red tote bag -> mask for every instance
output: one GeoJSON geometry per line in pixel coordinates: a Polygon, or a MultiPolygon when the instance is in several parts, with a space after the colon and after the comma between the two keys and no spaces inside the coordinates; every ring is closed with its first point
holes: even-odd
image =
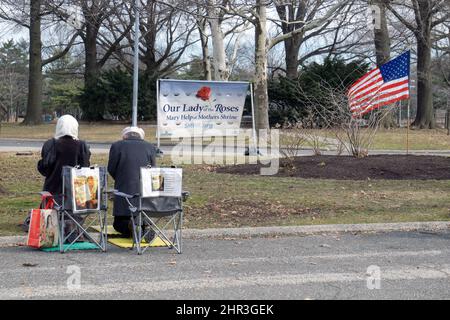
{"type": "Polygon", "coordinates": [[[50,196],[42,196],[42,202],[44,205],[44,209],[33,209],[31,212],[29,229],[27,242],[27,246],[35,248],[45,248],[52,247],[58,245],[58,238],[59,234],[58,221],[57,211],[53,209],[53,198],[50,196]]]}

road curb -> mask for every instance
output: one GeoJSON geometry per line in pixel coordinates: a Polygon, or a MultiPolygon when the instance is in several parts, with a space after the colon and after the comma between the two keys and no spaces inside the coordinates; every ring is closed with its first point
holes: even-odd
{"type": "Polygon", "coordinates": [[[243,228],[204,229],[191,229],[183,230],[183,237],[188,238],[215,238],[238,237],[260,237],[283,236],[304,236],[320,234],[341,233],[357,233],[380,232],[407,231],[441,231],[450,229],[450,221],[437,221],[435,222],[418,222],[396,223],[381,223],[359,224],[316,225],[300,226],[263,227],[243,228]]]}
{"type": "MultiPolygon", "coordinates": [[[[350,233],[378,233],[400,231],[419,231],[432,232],[450,230],[450,221],[437,221],[433,222],[417,222],[393,223],[348,224],[326,225],[290,226],[256,227],[230,228],[192,229],[184,229],[182,232],[183,237],[189,239],[215,239],[238,238],[263,237],[286,236],[303,236],[323,234],[350,233]]],[[[27,236],[9,236],[7,237],[0,237],[0,247],[7,247],[24,245],[27,236]]]]}

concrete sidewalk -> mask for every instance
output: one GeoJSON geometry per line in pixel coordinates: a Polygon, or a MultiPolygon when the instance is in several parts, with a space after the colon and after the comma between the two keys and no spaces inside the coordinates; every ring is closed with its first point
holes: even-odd
{"type": "MultiPolygon", "coordinates": [[[[368,233],[399,232],[417,231],[424,232],[433,232],[450,230],[450,221],[436,221],[434,222],[415,222],[393,223],[350,224],[322,225],[292,226],[252,227],[234,228],[187,229],[182,230],[182,238],[193,239],[219,239],[242,238],[262,237],[295,236],[321,235],[343,233],[368,233]]],[[[26,236],[10,236],[8,237],[0,237],[0,247],[22,246],[26,241],[26,236]]]]}

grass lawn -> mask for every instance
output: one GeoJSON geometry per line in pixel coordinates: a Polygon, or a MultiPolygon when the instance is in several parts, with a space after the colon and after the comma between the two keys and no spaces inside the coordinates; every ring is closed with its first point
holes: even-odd
{"type": "MultiPolygon", "coordinates": [[[[0,129],[0,138],[10,138],[33,139],[49,139],[54,135],[55,129],[55,124],[45,124],[34,126],[26,126],[13,123],[2,123],[0,129]]],[[[115,141],[121,138],[121,131],[127,125],[121,124],[95,123],[94,124],[80,123],[79,130],[79,138],[84,140],[93,141],[103,141],[110,142],[115,141]]],[[[145,131],[147,140],[155,141],[156,133],[156,129],[154,126],[146,125],[142,125],[142,127],[145,131]]]]}
{"type": "MultiPolygon", "coordinates": [[[[103,142],[113,142],[121,139],[121,131],[128,125],[124,124],[96,123],[85,123],[81,122],[79,126],[79,138],[86,141],[103,142]]],[[[56,124],[45,124],[34,126],[24,126],[14,123],[1,123],[0,130],[0,138],[36,139],[46,140],[54,136],[55,128],[56,124]]],[[[145,140],[155,143],[156,141],[156,127],[153,125],[144,124],[139,126],[144,129],[146,135],[145,140]]],[[[163,144],[175,144],[182,139],[171,140],[166,138],[161,140],[163,144]]],[[[250,137],[243,135],[237,139],[248,143],[250,137]]],[[[206,137],[202,139],[205,144],[216,141],[206,137]]],[[[227,137],[229,143],[234,143],[234,137],[227,137]]],[[[200,139],[195,138],[196,144],[200,139]]],[[[223,141],[219,139],[218,142],[223,141]]],[[[189,143],[191,141],[187,139],[189,143]]]]}
{"type": "MultiPolygon", "coordinates": [[[[447,135],[447,130],[441,129],[435,129],[431,130],[409,130],[409,143],[411,150],[450,150],[450,136],[447,135]]],[[[389,150],[398,149],[402,150],[406,149],[407,131],[406,127],[399,129],[393,129],[389,130],[383,129],[379,131],[375,137],[372,149],[385,149],[389,150]]]]}
{"type": "MultiPolygon", "coordinates": [[[[450,150],[450,136],[447,135],[447,130],[441,129],[436,129],[432,130],[409,130],[409,146],[410,150],[450,150]]],[[[374,150],[406,150],[407,132],[407,128],[385,129],[380,128],[375,136],[371,149],[374,150]]],[[[329,130],[311,130],[315,136],[319,136],[331,139],[336,139],[334,133],[329,130]]],[[[282,134],[280,140],[282,145],[285,139],[282,134]]],[[[321,147],[325,148],[328,146],[324,143],[321,143],[321,147]]],[[[308,147],[309,143],[305,143],[304,146],[308,147]]]]}
{"type": "MultiPolygon", "coordinates": [[[[193,194],[186,204],[185,227],[192,228],[283,225],[295,225],[341,223],[358,223],[450,220],[450,181],[384,180],[356,181],[315,180],[292,178],[282,178],[262,176],[244,176],[214,173],[209,166],[189,165],[184,167],[184,188],[193,194]]],[[[28,156],[17,156],[11,153],[0,153],[0,235],[21,234],[20,228],[16,225],[22,222],[30,208],[37,207],[39,200],[39,195],[35,193],[41,190],[43,179],[35,169],[38,155],[28,156]]],[[[106,166],[106,155],[94,155],[91,162],[106,166]]],[[[168,164],[168,159],[163,159],[163,164],[168,164]]]]}
{"type": "MultiPolygon", "coordinates": [[[[410,130],[409,135],[409,145],[411,150],[450,150],[450,136],[447,136],[447,131],[443,129],[437,129],[433,130],[410,130]]],[[[55,124],[45,124],[37,126],[23,126],[12,123],[2,123],[0,129],[0,138],[46,139],[54,136],[55,124]]],[[[126,126],[122,124],[97,123],[95,124],[81,123],[79,129],[80,139],[91,141],[103,141],[110,142],[115,141],[121,138],[121,130],[126,126]]],[[[405,150],[406,146],[406,128],[399,129],[380,129],[375,137],[372,149],[395,150],[405,150]]],[[[156,127],[144,124],[142,127],[146,133],[146,140],[154,142],[156,139],[156,127]]],[[[317,130],[317,135],[334,139],[333,135],[330,131],[324,130],[317,130]]],[[[282,134],[280,143],[283,144],[284,138],[282,134]]],[[[303,145],[309,147],[308,142],[303,145]]],[[[320,145],[326,147],[325,142],[320,145]]],[[[244,138],[248,143],[248,137],[244,138]]],[[[170,142],[167,138],[164,142],[170,142]]],[[[203,142],[208,143],[207,138],[203,142]]]]}

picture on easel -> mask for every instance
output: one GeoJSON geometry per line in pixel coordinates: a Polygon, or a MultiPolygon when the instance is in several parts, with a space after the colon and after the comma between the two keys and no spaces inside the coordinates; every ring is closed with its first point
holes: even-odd
{"type": "Polygon", "coordinates": [[[73,208],[74,212],[80,212],[92,210],[100,210],[100,203],[99,172],[98,168],[82,168],[78,169],[74,168],[72,170],[72,194],[73,208]]]}
{"type": "Polygon", "coordinates": [[[182,179],[182,168],[150,168],[142,167],[141,170],[141,191],[143,197],[158,197],[162,196],[173,197],[181,197],[182,179]]]}

